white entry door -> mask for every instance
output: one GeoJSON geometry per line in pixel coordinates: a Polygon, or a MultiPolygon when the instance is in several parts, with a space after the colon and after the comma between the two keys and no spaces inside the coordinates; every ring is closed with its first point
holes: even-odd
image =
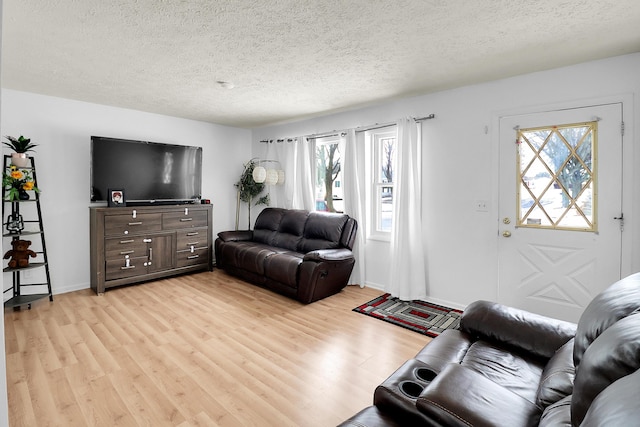
{"type": "Polygon", "coordinates": [[[506,117],[500,118],[499,211],[499,302],[548,316],[576,322],[591,298],[620,278],[623,223],[622,214],[622,103],[506,117]]]}

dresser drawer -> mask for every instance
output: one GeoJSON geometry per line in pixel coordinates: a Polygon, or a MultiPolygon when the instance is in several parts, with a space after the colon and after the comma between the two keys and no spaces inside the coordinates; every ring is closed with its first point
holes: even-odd
{"type": "Polygon", "coordinates": [[[177,231],[177,251],[191,249],[192,245],[195,248],[204,248],[208,247],[209,239],[208,240],[209,228],[192,228],[194,229],[181,230],[177,231]]]}
{"type": "Polygon", "coordinates": [[[207,248],[194,249],[195,250],[179,251],[177,253],[177,267],[183,267],[202,264],[207,264],[209,261],[209,252],[207,248]]]}
{"type": "Polygon", "coordinates": [[[118,279],[145,274],[147,271],[147,266],[143,265],[147,262],[147,256],[141,257],[129,258],[129,262],[128,266],[124,257],[119,259],[109,260],[106,261],[105,277],[106,281],[111,280],[118,279]]]}
{"type": "Polygon", "coordinates": [[[186,208],[180,211],[172,212],[163,214],[163,228],[167,230],[188,228],[207,227],[207,211],[201,210],[195,210],[188,208],[186,208]]]}
{"type": "Polygon", "coordinates": [[[122,237],[105,239],[105,257],[107,260],[116,259],[123,259],[127,254],[130,258],[141,256],[146,256],[148,251],[148,243],[146,238],[142,236],[124,236],[122,237]]]}
{"type": "Polygon", "coordinates": [[[123,215],[111,215],[105,217],[104,228],[105,236],[118,236],[155,231],[160,231],[162,228],[162,213],[150,213],[148,214],[139,214],[134,218],[131,214],[123,215]]]}

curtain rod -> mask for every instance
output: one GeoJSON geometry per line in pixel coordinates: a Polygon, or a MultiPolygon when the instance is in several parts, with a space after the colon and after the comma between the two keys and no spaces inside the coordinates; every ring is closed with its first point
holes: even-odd
{"type": "Polygon", "coordinates": [[[330,137],[340,136],[344,137],[347,133],[343,131],[337,132],[339,131],[333,131],[333,133],[329,133],[315,134],[309,135],[305,138],[308,140],[313,139],[327,138],[330,137]]]}
{"type": "MultiPolygon", "coordinates": [[[[346,131],[333,131],[330,133],[324,133],[314,134],[306,136],[306,140],[332,137],[339,136],[346,136],[346,131]]],[[[390,122],[388,123],[378,124],[378,123],[368,126],[359,127],[355,129],[356,132],[360,132],[388,127],[396,125],[396,122],[390,122]]],[[[271,143],[275,142],[279,143],[284,142],[290,142],[297,141],[298,138],[285,138],[273,140],[274,139],[266,140],[261,140],[260,143],[271,143]]],[[[413,118],[414,122],[418,122],[433,119],[436,117],[433,113],[426,116],[418,118],[413,118]]]]}
{"type": "Polygon", "coordinates": [[[277,139],[261,140],[258,142],[263,143],[271,143],[275,142],[279,143],[284,142],[292,142],[297,141],[298,138],[297,137],[295,138],[287,138],[277,139]]]}
{"type": "MultiPolygon", "coordinates": [[[[355,132],[360,132],[379,129],[387,127],[395,126],[398,122],[390,122],[386,123],[380,124],[377,123],[373,125],[360,127],[356,128],[355,132]]],[[[435,118],[435,114],[430,114],[430,115],[418,118],[413,118],[414,122],[418,122],[435,118]]]]}
{"type": "Polygon", "coordinates": [[[433,119],[435,118],[435,113],[434,115],[433,113],[429,115],[424,117],[418,118],[414,118],[414,121],[419,122],[417,121],[421,121],[433,119]]]}
{"type": "Polygon", "coordinates": [[[359,127],[355,129],[355,132],[361,132],[389,127],[394,126],[398,123],[395,122],[388,122],[390,123],[378,124],[378,123],[368,126],[359,127]]]}

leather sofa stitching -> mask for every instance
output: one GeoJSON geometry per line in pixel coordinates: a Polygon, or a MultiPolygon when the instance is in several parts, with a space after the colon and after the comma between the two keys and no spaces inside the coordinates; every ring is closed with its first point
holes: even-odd
{"type": "Polygon", "coordinates": [[[468,426],[471,427],[474,425],[448,409],[433,401],[429,399],[423,398],[422,401],[426,402],[440,409],[454,417],[468,426]]]}
{"type": "Polygon", "coordinates": [[[546,376],[541,379],[540,384],[543,384],[549,380],[554,376],[569,373],[567,374],[572,374],[574,373],[572,369],[568,369],[567,368],[563,369],[559,369],[554,371],[550,373],[546,376]]]}

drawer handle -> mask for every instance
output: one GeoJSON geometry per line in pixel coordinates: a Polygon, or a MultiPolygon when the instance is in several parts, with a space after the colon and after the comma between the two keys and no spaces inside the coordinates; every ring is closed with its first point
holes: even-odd
{"type": "Polygon", "coordinates": [[[145,243],[151,243],[152,241],[152,239],[150,238],[144,238],[143,241],[145,243]]]}
{"type": "Polygon", "coordinates": [[[119,243],[121,244],[125,244],[132,243],[136,240],[130,239],[132,240],[121,240],[119,243]]]}
{"type": "Polygon", "coordinates": [[[129,251],[122,251],[121,250],[120,255],[124,255],[133,253],[136,251],[132,250],[127,250],[129,251]]]}
{"type": "Polygon", "coordinates": [[[134,266],[123,266],[119,268],[122,270],[134,269],[136,267],[134,266]]]}
{"type": "Polygon", "coordinates": [[[182,218],[181,217],[180,222],[186,222],[191,221],[194,219],[192,218],[182,218]]]}
{"type": "Polygon", "coordinates": [[[195,236],[199,234],[199,232],[190,232],[185,235],[188,237],[195,236]]]}
{"type": "Polygon", "coordinates": [[[141,225],[144,224],[140,221],[141,222],[129,222],[128,225],[131,226],[137,225],[141,225]]]}
{"type": "Polygon", "coordinates": [[[189,242],[191,243],[187,243],[186,246],[195,246],[199,244],[199,242],[189,242]]]}
{"type": "Polygon", "coordinates": [[[194,259],[199,258],[199,255],[191,255],[193,256],[188,256],[187,259],[194,259]]]}

